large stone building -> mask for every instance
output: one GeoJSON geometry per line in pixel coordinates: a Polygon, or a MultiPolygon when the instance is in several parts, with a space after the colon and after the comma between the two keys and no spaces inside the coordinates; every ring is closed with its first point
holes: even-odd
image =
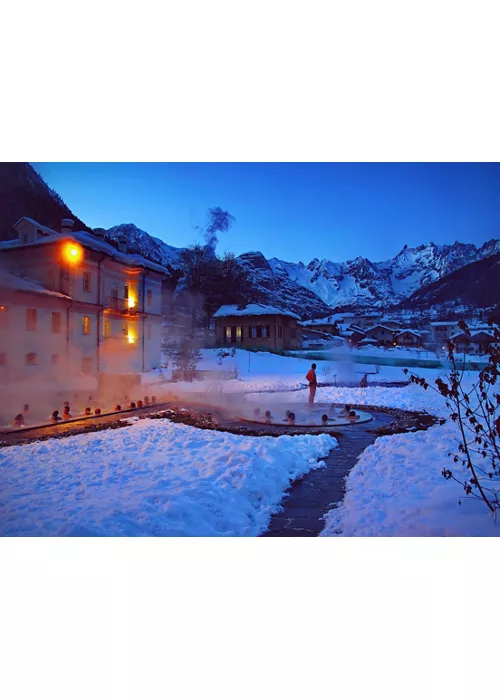
{"type": "Polygon", "coordinates": [[[219,308],[214,317],[216,328],[216,345],[221,346],[228,345],[258,348],[267,348],[276,350],[285,349],[296,349],[300,347],[300,330],[298,326],[299,316],[290,312],[258,304],[249,304],[247,305],[225,305],[219,308]]]}
{"type": "Polygon", "coordinates": [[[61,231],[57,232],[27,218],[22,218],[14,226],[19,238],[0,243],[1,295],[0,369],[3,388],[8,385],[16,387],[36,377],[38,383],[45,381],[55,388],[81,384],[83,377],[137,373],[159,367],[161,350],[161,287],[166,271],[163,267],[127,251],[125,240],[119,241],[118,249],[99,236],[84,232],[72,232],[72,220],[63,220],[61,231]]]}

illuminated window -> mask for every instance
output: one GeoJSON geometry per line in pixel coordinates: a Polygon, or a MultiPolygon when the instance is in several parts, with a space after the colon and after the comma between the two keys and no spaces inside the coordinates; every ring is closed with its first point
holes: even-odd
{"type": "Polygon", "coordinates": [[[52,354],[51,359],[51,363],[53,367],[59,363],[59,354],[52,354]]]}
{"type": "Polygon", "coordinates": [[[153,290],[149,289],[147,291],[147,301],[148,305],[151,305],[152,301],[152,291],[153,290]]]}
{"type": "Polygon", "coordinates": [[[37,363],[37,354],[35,353],[27,353],[25,359],[25,364],[28,365],[36,365],[37,363]]]}
{"type": "Polygon", "coordinates": [[[61,313],[59,312],[52,312],[52,332],[57,333],[61,332],[61,313]]]}
{"type": "Polygon", "coordinates": [[[104,329],[103,331],[104,339],[109,339],[111,334],[110,321],[108,320],[104,320],[104,329]]]}
{"type": "Polygon", "coordinates": [[[236,327],[236,342],[237,342],[241,343],[243,338],[243,332],[242,327],[236,327]]]}
{"type": "Polygon", "coordinates": [[[0,328],[2,329],[6,329],[8,324],[8,318],[7,307],[4,305],[0,305],[0,328]]]}
{"type": "Polygon", "coordinates": [[[3,353],[0,353],[0,366],[6,366],[7,364],[7,355],[5,352],[1,352],[3,353]]]}
{"type": "Polygon", "coordinates": [[[92,371],[93,365],[93,361],[91,357],[83,357],[82,360],[82,373],[85,374],[90,374],[92,371]]]}
{"type": "Polygon", "coordinates": [[[86,335],[90,335],[91,331],[91,321],[90,317],[86,316],[82,316],[82,334],[86,335]]]}
{"type": "Polygon", "coordinates": [[[83,291],[86,292],[91,292],[91,273],[89,272],[84,272],[83,275],[83,291]]]}
{"type": "Polygon", "coordinates": [[[26,330],[31,331],[36,331],[37,321],[37,309],[27,309],[26,316],[26,330]]]}

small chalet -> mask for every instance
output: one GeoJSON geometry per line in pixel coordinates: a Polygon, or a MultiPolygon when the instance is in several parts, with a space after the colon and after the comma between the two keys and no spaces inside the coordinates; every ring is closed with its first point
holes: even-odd
{"type": "Polygon", "coordinates": [[[336,317],[331,316],[321,319],[314,319],[305,321],[301,324],[309,330],[312,330],[331,335],[339,335],[339,329],[336,317]]]}
{"type": "Polygon", "coordinates": [[[405,329],[397,333],[396,333],[394,337],[394,341],[397,345],[401,346],[410,347],[422,347],[423,342],[421,334],[417,331],[412,329],[405,329]]]}
{"type": "Polygon", "coordinates": [[[365,334],[367,339],[371,339],[376,341],[377,345],[387,347],[393,345],[394,341],[394,333],[393,329],[383,325],[379,324],[366,329],[365,334]]]}
{"type": "Polygon", "coordinates": [[[479,330],[476,332],[471,331],[471,335],[469,336],[462,332],[454,334],[451,338],[451,340],[456,347],[458,352],[464,352],[481,355],[487,354],[491,348],[498,344],[492,332],[489,332],[485,330],[479,330]]]}
{"type": "Polygon", "coordinates": [[[216,342],[217,346],[231,345],[244,347],[277,349],[299,349],[301,341],[301,336],[298,326],[300,319],[299,315],[273,307],[257,304],[249,304],[245,305],[225,305],[219,308],[213,317],[215,322],[216,342]]]}

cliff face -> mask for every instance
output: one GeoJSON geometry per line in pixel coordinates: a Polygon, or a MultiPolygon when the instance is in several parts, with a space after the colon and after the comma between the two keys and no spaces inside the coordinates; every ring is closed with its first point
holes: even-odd
{"type": "Polygon", "coordinates": [[[57,193],[50,189],[44,181],[28,163],[0,163],[0,240],[8,240],[16,237],[11,227],[20,217],[27,216],[55,230],[59,230],[62,218],[72,218],[75,222],[76,228],[80,230],[91,230],[67,206],[62,200],[57,193]]]}

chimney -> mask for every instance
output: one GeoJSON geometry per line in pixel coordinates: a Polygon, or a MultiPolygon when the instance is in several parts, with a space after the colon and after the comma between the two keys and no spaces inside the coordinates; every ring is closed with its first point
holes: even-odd
{"type": "Polygon", "coordinates": [[[124,234],[120,234],[118,238],[118,250],[121,252],[126,254],[128,251],[127,238],[124,234]]]}
{"type": "Polygon", "coordinates": [[[64,218],[61,222],[61,233],[64,234],[72,233],[73,228],[74,224],[75,223],[73,219],[69,218],[64,218]]]}

